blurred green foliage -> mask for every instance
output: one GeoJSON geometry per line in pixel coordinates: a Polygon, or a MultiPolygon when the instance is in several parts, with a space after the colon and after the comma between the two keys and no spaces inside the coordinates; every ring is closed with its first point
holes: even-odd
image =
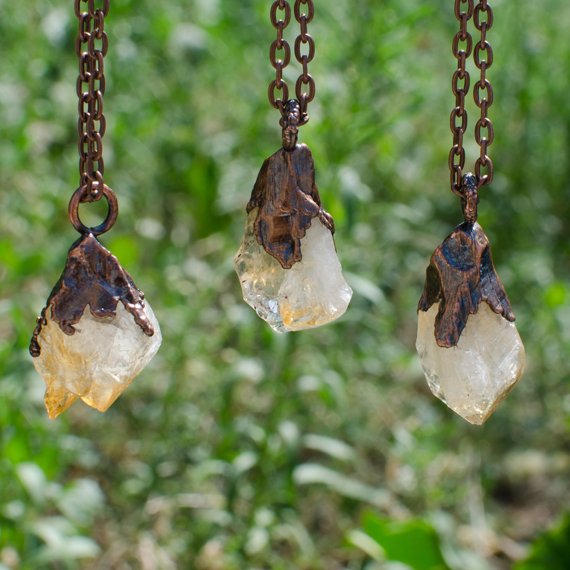
{"type": "Polygon", "coordinates": [[[553,570],[563,570],[568,568],[568,546],[570,542],[570,515],[566,514],[563,520],[557,527],[546,533],[536,541],[531,554],[527,559],[518,563],[514,566],[515,570],[541,570],[547,568],[553,570]]]}
{"type": "MultiPolygon", "coordinates": [[[[49,421],[42,405],[44,384],[35,372],[27,348],[35,320],[64,265],[67,250],[76,237],[67,219],[67,201],[77,185],[75,20],[71,0],[0,1],[0,569],[229,570],[236,569],[369,570],[424,567],[439,548],[447,566],[456,570],[506,569],[533,552],[536,569],[556,551],[570,558],[567,540],[542,538],[531,551],[527,546],[563,513],[569,503],[570,447],[570,246],[569,235],[570,101],[568,91],[570,5],[563,0],[494,0],[495,23],[488,35],[496,60],[488,74],[496,91],[490,114],[497,134],[490,150],[496,169],[495,183],[481,192],[480,221],[492,243],[496,265],[513,304],[528,356],[526,376],[483,428],[468,425],[430,395],[414,351],[417,306],[430,253],[461,219],[459,204],[448,188],[449,116],[453,103],[450,82],[455,66],[450,44],[457,27],[451,1],[403,0],[340,0],[318,3],[311,29],[318,53],[310,68],[318,87],[301,139],[313,150],[323,203],[336,219],[338,251],[355,296],[343,320],[318,330],[281,336],[274,333],[242,302],[232,263],[245,224],[245,205],[263,159],[281,146],[277,112],[267,103],[267,86],[274,76],[267,54],[276,32],[269,23],[270,0],[113,0],[108,20],[106,181],[118,194],[121,212],[117,226],[102,239],[134,277],[161,321],[165,343],[156,358],[105,416],[76,402],[59,420],[49,421]],[[369,511],[382,522],[370,529],[369,511]]],[[[102,203],[81,207],[85,223],[96,224],[104,213],[102,203]]],[[[474,162],[478,148],[467,136],[468,165],[474,162]]],[[[300,70],[292,64],[284,75],[291,85],[300,70]]],[[[471,134],[476,108],[469,98],[471,134]]]]}

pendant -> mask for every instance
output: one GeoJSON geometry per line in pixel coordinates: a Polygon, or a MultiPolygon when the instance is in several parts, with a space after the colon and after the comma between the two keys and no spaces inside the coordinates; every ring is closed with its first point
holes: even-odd
{"type": "Polygon", "coordinates": [[[78,222],[83,235],[70,249],[63,274],[50,295],[40,317],[29,348],[35,367],[46,383],[45,404],[50,418],[54,419],[79,398],[92,407],[102,412],[106,411],[155,355],[162,342],[160,327],[149,304],[144,301],[144,294],[138,290],[131,277],[121,266],[116,257],[101,245],[94,234],[78,222]]]}
{"type": "Polygon", "coordinates": [[[283,133],[283,148],[264,161],[247,208],[248,217],[243,242],[233,262],[241,284],[244,300],[277,332],[295,331],[317,327],[335,320],[344,314],[353,295],[343,276],[334,241],[334,220],[322,207],[315,179],[314,161],[310,149],[304,144],[297,144],[298,125],[300,116],[299,103],[292,99],[286,106],[286,117],[282,119],[283,133]]]}
{"type": "Polygon", "coordinates": [[[425,288],[418,307],[418,333],[416,346],[428,384],[433,394],[472,424],[483,424],[523,376],[525,364],[525,350],[515,325],[515,318],[505,291],[494,268],[489,241],[477,221],[477,184],[474,176],[468,173],[464,178],[463,186],[465,194],[462,203],[465,221],[436,249],[427,268],[425,288]]]}

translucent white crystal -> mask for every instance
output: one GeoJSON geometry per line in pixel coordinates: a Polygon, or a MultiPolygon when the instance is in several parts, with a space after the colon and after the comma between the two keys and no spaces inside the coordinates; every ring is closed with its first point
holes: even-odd
{"type": "Polygon", "coordinates": [[[316,218],[312,219],[312,224],[301,241],[302,261],[295,263],[291,269],[286,269],[259,244],[253,230],[258,209],[254,209],[248,216],[243,242],[234,260],[234,265],[241,283],[244,300],[274,329],[279,332],[294,331],[317,327],[337,319],[346,311],[352,296],[352,292],[342,275],[342,271],[331,232],[316,218]]]}
{"type": "Polygon", "coordinates": [[[523,375],[525,364],[525,350],[515,325],[492,311],[487,302],[482,302],[476,314],[470,315],[457,345],[451,348],[442,348],[437,345],[434,333],[434,324],[440,303],[432,306],[427,312],[419,311],[418,336],[416,346],[427,381],[432,392],[452,409],[471,423],[481,425],[493,412],[523,375]]]}
{"type": "Polygon", "coordinates": [[[160,327],[149,304],[145,302],[145,312],[155,331],[152,337],[147,336],[120,301],[117,306],[116,317],[95,318],[87,305],[81,320],[74,327],[76,332],[71,336],[64,333],[56,322],[51,321],[51,307],[47,312],[47,325],[43,327],[38,339],[41,350],[40,356],[33,359],[35,367],[46,382],[45,404],[50,418],[55,418],[78,398],[100,411],[106,411],[155,355],[162,342],[160,327]]]}

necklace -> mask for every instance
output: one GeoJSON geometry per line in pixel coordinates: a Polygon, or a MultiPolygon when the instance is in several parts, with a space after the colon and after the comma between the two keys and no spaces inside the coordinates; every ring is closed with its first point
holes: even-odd
{"type": "Polygon", "coordinates": [[[35,367],[46,382],[45,404],[50,418],[55,418],[79,398],[100,411],[106,411],[159,350],[162,340],[160,328],[151,308],[129,275],[121,266],[117,258],[101,245],[97,238],[111,229],[117,220],[118,204],[116,195],[104,182],[103,138],[106,130],[106,120],[103,111],[103,99],[105,91],[104,59],[108,50],[108,40],[105,30],[105,19],[109,12],[109,0],[102,0],[103,7],[95,9],[95,0],[75,0],[75,13],[79,21],[79,32],[76,47],[80,70],[77,85],[79,101],[79,122],[80,185],[70,201],[69,216],[74,228],[82,235],[71,247],[63,274],[54,288],[37,322],[30,347],[35,367]],[[104,197],[108,203],[108,213],[105,221],[97,227],[85,227],[79,216],[79,204],[99,201],[104,197]],[[86,12],[81,9],[81,2],[89,4],[86,12]]]}
{"type": "Polygon", "coordinates": [[[486,113],[493,102],[493,89],[485,74],[493,62],[493,53],[486,34],[493,24],[493,12],[487,0],[481,0],[474,8],[474,0],[455,0],[455,14],[460,23],[460,29],[453,41],[453,52],[459,63],[451,84],[457,103],[451,114],[453,144],[449,157],[452,191],[461,198],[464,221],[435,251],[427,268],[425,288],[418,307],[418,334],[416,347],[431,391],[452,409],[473,424],[482,424],[504,399],[524,373],[525,350],[514,323],[515,318],[505,291],[494,268],[489,240],[477,222],[478,191],[492,182],[494,173],[493,164],[487,152],[494,139],[493,126],[486,113]],[[474,88],[474,100],[481,113],[475,129],[476,142],[480,147],[480,155],[475,164],[475,174],[463,174],[465,163],[464,134],[468,125],[465,98],[469,91],[470,77],[466,69],[466,60],[472,55],[481,75],[474,88]],[[472,17],[481,37],[473,51],[473,40],[468,31],[468,23],[472,17]],[[464,43],[466,49],[460,49],[460,43],[464,43]],[[485,137],[481,131],[488,130],[485,137]],[[488,171],[482,174],[482,167],[488,171]]]}
{"type": "Polygon", "coordinates": [[[282,73],[291,61],[291,48],[282,36],[291,20],[291,7],[286,0],[278,0],[273,3],[270,14],[272,24],[277,30],[277,38],[270,47],[270,60],[277,73],[269,88],[269,100],[271,105],[280,111],[283,147],[265,161],[257,179],[247,209],[248,216],[243,241],[234,261],[245,301],[277,332],[296,331],[319,326],[339,318],[346,310],[352,296],[352,291],[343,277],[333,237],[335,229],[333,218],[323,209],[315,179],[315,169],[312,154],[307,145],[298,143],[299,128],[308,122],[308,105],[314,99],[316,91],[315,83],[308,71],[308,66],[315,56],[315,42],[308,32],[308,25],[314,18],[313,0],[295,0],[294,17],[300,25],[300,33],[295,42],[294,54],[303,71],[296,83],[296,99],[289,99],[289,90],[282,73]],[[308,54],[301,54],[301,45],[308,45],[308,54]],[[284,19],[277,19],[278,10],[284,13],[284,19]],[[282,92],[282,98],[275,98],[275,90],[282,92]],[[278,51],[283,51],[283,59],[276,59],[278,51]],[[308,86],[308,92],[303,92],[303,86],[308,86]]]}

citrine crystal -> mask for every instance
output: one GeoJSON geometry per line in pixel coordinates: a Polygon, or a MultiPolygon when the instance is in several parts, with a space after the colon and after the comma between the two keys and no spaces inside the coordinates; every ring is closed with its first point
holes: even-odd
{"type": "Polygon", "coordinates": [[[79,321],[74,327],[74,335],[67,335],[51,317],[51,306],[46,309],[46,322],[37,338],[41,351],[39,356],[33,359],[34,365],[46,383],[45,403],[50,418],[55,418],[79,398],[92,407],[102,412],[106,411],[155,355],[161,344],[162,339],[159,325],[149,304],[145,303],[144,312],[154,330],[152,337],[145,334],[132,315],[120,302],[116,310],[116,316],[94,317],[88,305],[79,321]]]}
{"type": "Polygon", "coordinates": [[[277,332],[295,331],[317,327],[335,320],[346,311],[352,296],[352,291],[344,279],[331,231],[322,224],[318,217],[313,218],[305,236],[301,240],[302,260],[296,263],[289,269],[284,269],[277,259],[266,252],[254,233],[254,225],[258,212],[258,207],[249,213],[242,245],[234,260],[234,265],[241,284],[244,300],[277,332]]]}
{"type": "Polygon", "coordinates": [[[144,295],[136,286],[131,277],[122,267],[117,258],[101,245],[93,234],[88,233],[81,236],[71,247],[63,273],[53,290],[38,321],[31,341],[30,350],[36,368],[46,382],[45,404],[50,417],[55,418],[78,398],[100,411],[105,411],[117,398],[148,363],[159,349],[162,339],[159,325],[149,304],[144,301],[144,295]]]}
{"type": "Polygon", "coordinates": [[[438,346],[434,333],[435,321],[439,308],[439,303],[434,304],[427,312],[418,310],[419,320],[417,342],[416,346],[426,378],[432,393],[472,424],[482,425],[504,399],[523,375],[525,364],[525,352],[523,344],[514,323],[507,320],[501,315],[494,312],[486,302],[479,304],[478,313],[470,315],[456,346],[449,348],[438,346]]]}

